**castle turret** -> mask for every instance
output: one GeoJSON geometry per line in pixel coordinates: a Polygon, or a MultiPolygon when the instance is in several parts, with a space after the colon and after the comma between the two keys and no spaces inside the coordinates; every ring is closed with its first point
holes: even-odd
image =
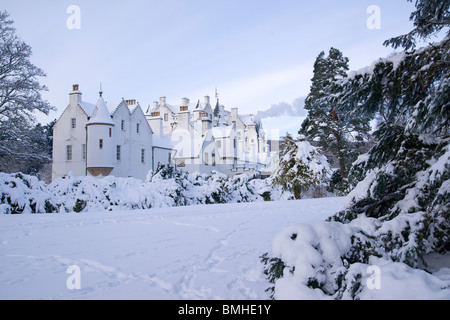
{"type": "Polygon", "coordinates": [[[109,112],[102,96],[102,92],[101,92],[95,109],[93,115],[89,120],[87,124],[87,170],[90,175],[95,176],[103,175],[104,176],[108,176],[114,168],[114,147],[115,149],[113,134],[114,123],[109,112]]]}

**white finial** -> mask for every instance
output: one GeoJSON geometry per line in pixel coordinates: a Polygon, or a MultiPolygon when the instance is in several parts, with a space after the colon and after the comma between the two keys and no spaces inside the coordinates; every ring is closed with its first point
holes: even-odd
{"type": "Polygon", "coordinates": [[[99,95],[101,98],[103,93],[102,88],[102,84],[100,81],[100,88],[99,95]]]}

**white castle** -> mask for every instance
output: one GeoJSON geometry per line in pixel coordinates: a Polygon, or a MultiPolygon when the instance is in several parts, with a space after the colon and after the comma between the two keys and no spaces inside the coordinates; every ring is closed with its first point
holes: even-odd
{"type": "Polygon", "coordinates": [[[118,103],[106,103],[101,90],[96,105],[84,102],[78,85],[73,85],[73,90],[69,95],[69,104],[54,126],[53,133],[53,153],[52,180],[64,176],[71,172],[78,176],[100,176],[133,177],[144,180],[150,170],[154,171],[159,164],[173,164],[179,169],[193,173],[210,174],[213,169],[229,176],[239,173],[246,172],[267,174],[271,161],[266,135],[260,122],[252,115],[239,115],[237,107],[227,111],[218,98],[215,107],[211,106],[209,96],[204,97],[203,105],[199,100],[193,104],[186,98],[182,98],[180,105],[169,105],[166,101],[166,97],[162,97],[144,112],[136,100],[123,100],[118,103]]]}

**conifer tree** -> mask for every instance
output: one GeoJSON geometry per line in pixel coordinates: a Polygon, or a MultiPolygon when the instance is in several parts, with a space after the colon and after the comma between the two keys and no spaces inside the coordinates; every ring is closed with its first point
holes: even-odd
{"type": "Polygon", "coordinates": [[[305,102],[305,108],[308,112],[308,116],[303,123],[299,133],[305,135],[311,140],[317,142],[330,159],[335,158],[338,160],[341,179],[345,180],[350,166],[357,156],[352,144],[365,138],[370,129],[369,124],[370,119],[359,114],[354,114],[354,105],[350,103],[341,103],[340,99],[340,88],[335,82],[348,76],[347,75],[349,58],[343,56],[342,52],[335,48],[331,48],[327,57],[322,51],[317,58],[314,65],[314,74],[311,87],[310,92],[305,102]]]}
{"type": "MultiPolygon", "coordinates": [[[[350,180],[356,185],[356,191],[351,194],[354,199],[351,206],[337,215],[334,220],[348,222],[358,218],[362,214],[368,217],[379,219],[379,224],[396,219],[403,221],[403,227],[395,229],[384,227],[382,232],[378,232],[377,237],[386,251],[393,260],[404,262],[414,267],[423,265],[423,256],[429,252],[444,253],[450,250],[450,58],[450,37],[448,36],[441,41],[420,49],[402,53],[385,59],[381,59],[370,67],[354,73],[340,82],[341,103],[358,104],[358,113],[379,117],[378,127],[375,132],[376,142],[369,152],[356,162],[350,172],[350,180]]],[[[433,34],[423,31],[424,26],[431,26],[440,15],[435,15],[435,11],[426,12],[425,8],[435,8],[435,6],[426,6],[427,1],[417,1],[417,10],[411,17],[422,17],[410,35],[416,37],[409,42],[389,42],[411,49],[417,37],[433,34]]]]}
{"type": "Polygon", "coordinates": [[[305,193],[313,188],[317,188],[329,179],[331,171],[327,159],[319,152],[318,148],[311,145],[304,136],[300,136],[297,143],[289,133],[282,140],[284,151],[276,170],[272,175],[272,184],[281,186],[284,191],[288,191],[293,193],[295,199],[300,199],[305,193]]]}
{"type": "MultiPolygon", "coordinates": [[[[406,50],[415,49],[417,40],[426,40],[431,36],[447,28],[446,36],[450,36],[450,31],[449,27],[450,23],[450,1],[446,0],[441,1],[439,0],[416,0],[416,10],[411,13],[410,19],[414,25],[414,29],[407,34],[395,37],[385,41],[385,46],[392,46],[395,48],[402,47],[406,50]]],[[[407,0],[408,2],[412,2],[414,0],[407,0]]]]}

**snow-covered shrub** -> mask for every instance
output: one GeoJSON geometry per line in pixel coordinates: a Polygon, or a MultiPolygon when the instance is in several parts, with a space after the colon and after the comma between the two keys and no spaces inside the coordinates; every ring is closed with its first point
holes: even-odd
{"type": "Polygon", "coordinates": [[[70,173],[63,178],[58,178],[48,185],[34,177],[23,175],[11,175],[1,174],[0,179],[0,188],[1,194],[0,213],[10,213],[80,212],[126,210],[206,204],[263,201],[264,195],[274,200],[287,196],[276,188],[271,187],[270,179],[266,180],[252,179],[244,174],[229,178],[224,174],[214,171],[209,175],[195,173],[191,174],[177,170],[172,166],[161,166],[154,172],[150,172],[145,181],[132,178],[119,178],[110,176],[99,179],[92,177],[78,177],[70,173]]]}
{"type": "Polygon", "coordinates": [[[268,289],[272,291],[272,297],[276,299],[307,299],[342,298],[345,294],[355,298],[357,290],[361,284],[362,275],[358,276],[353,273],[349,273],[349,267],[353,264],[368,264],[373,257],[381,257],[381,252],[377,248],[374,240],[359,228],[334,222],[324,222],[319,221],[293,226],[286,229],[274,239],[272,250],[273,258],[269,258],[267,253],[262,258],[269,281],[275,285],[268,289]]]}
{"type": "Polygon", "coordinates": [[[1,200],[0,207],[1,213],[33,213],[56,212],[81,212],[127,210],[193,205],[227,203],[232,203],[276,200],[292,198],[292,193],[283,190],[278,186],[272,186],[272,178],[261,180],[241,174],[229,178],[225,175],[213,170],[210,175],[184,172],[176,169],[171,165],[167,166],[159,166],[155,172],[149,172],[145,181],[132,178],[119,178],[110,176],[99,179],[92,177],[78,177],[71,173],[64,177],[56,179],[48,185],[34,177],[19,174],[15,175],[0,175],[0,184],[1,200]]]}
{"type": "Polygon", "coordinates": [[[58,206],[54,196],[46,187],[45,183],[37,178],[32,176],[24,175],[19,173],[15,174],[6,174],[0,172],[0,214],[35,213],[48,213],[56,211],[58,206]]]}
{"type": "Polygon", "coordinates": [[[225,193],[228,200],[227,202],[237,202],[235,203],[261,201],[262,199],[255,187],[255,186],[249,183],[249,177],[245,174],[240,174],[232,177],[226,181],[225,186],[225,193]]]}
{"type": "Polygon", "coordinates": [[[364,225],[366,230],[375,229],[372,225],[373,218],[366,218],[355,223],[347,224],[319,221],[288,227],[273,240],[272,257],[267,253],[261,257],[267,277],[272,286],[267,289],[273,299],[284,300],[315,300],[342,299],[346,300],[375,299],[446,299],[450,299],[450,280],[447,273],[433,275],[428,272],[410,267],[404,263],[394,262],[387,256],[385,251],[379,244],[377,239],[369,235],[360,227],[364,225]]]}

